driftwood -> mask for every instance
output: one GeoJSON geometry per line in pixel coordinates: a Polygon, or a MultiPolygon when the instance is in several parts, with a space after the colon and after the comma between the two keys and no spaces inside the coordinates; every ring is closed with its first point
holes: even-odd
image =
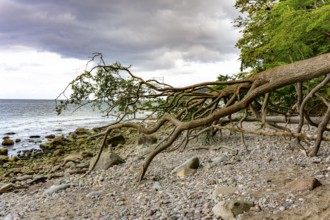
{"type": "Polygon", "coordinates": [[[265,135],[288,136],[295,138],[295,143],[300,149],[307,151],[302,143],[305,139],[310,140],[315,140],[313,150],[305,153],[311,156],[317,155],[322,141],[329,141],[329,138],[324,138],[323,133],[329,130],[328,126],[330,115],[329,98],[319,93],[321,89],[329,88],[330,74],[330,54],[325,54],[316,57],[271,69],[257,74],[247,79],[218,82],[207,82],[180,88],[176,88],[169,85],[152,80],[144,80],[132,74],[128,68],[114,66],[98,65],[98,68],[116,69],[116,71],[124,71],[136,83],[135,92],[125,98],[131,101],[126,104],[123,116],[115,123],[108,126],[104,134],[103,142],[97,157],[99,158],[106,144],[108,136],[114,130],[125,128],[132,128],[137,130],[142,134],[152,134],[165,127],[170,131],[168,135],[146,158],[137,177],[138,182],[142,180],[151,162],[156,155],[171,147],[176,149],[180,147],[184,147],[193,139],[204,133],[214,133],[219,129],[234,129],[223,125],[237,121],[239,128],[234,128],[242,134],[242,140],[244,141],[244,133],[252,133],[258,135],[265,135]],[[274,117],[267,115],[275,106],[280,107],[283,103],[270,103],[270,98],[275,91],[290,85],[296,85],[297,103],[287,113],[274,117]],[[160,110],[165,111],[154,121],[147,124],[130,121],[124,122],[125,116],[133,111],[138,112],[144,110],[151,112],[145,119],[153,117],[160,110]],[[313,117],[305,111],[306,104],[315,97],[326,106],[327,110],[317,117],[313,117]],[[264,126],[276,130],[272,133],[247,131],[242,128],[242,122],[251,120],[258,121],[264,126]],[[160,105],[146,108],[138,101],[145,100],[151,100],[162,97],[164,101],[160,105]],[[310,136],[302,132],[302,127],[306,124],[317,127],[317,133],[310,136]],[[302,90],[302,86],[306,83],[315,79],[322,79],[314,88],[302,90]],[[295,130],[291,130],[277,123],[293,123],[297,125],[295,130]],[[243,116],[238,117],[236,113],[245,111],[243,116]],[[233,114],[237,116],[232,118],[233,114]]]}

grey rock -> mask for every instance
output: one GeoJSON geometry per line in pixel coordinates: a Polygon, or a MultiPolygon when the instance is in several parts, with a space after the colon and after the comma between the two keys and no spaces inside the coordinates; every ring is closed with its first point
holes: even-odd
{"type": "Polygon", "coordinates": [[[73,162],[75,163],[80,162],[83,158],[83,156],[79,153],[74,153],[72,154],[71,154],[67,156],[63,159],[64,163],[65,164],[69,162],[73,162]]]}
{"type": "Polygon", "coordinates": [[[222,164],[226,162],[230,159],[228,155],[223,155],[212,159],[212,163],[217,164],[222,164]]]}
{"type": "Polygon", "coordinates": [[[198,168],[200,164],[199,159],[199,158],[195,156],[191,158],[186,161],[174,169],[173,169],[172,173],[176,173],[181,171],[179,170],[188,169],[186,168],[191,169],[196,169],[198,168]]]}
{"type": "Polygon", "coordinates": [[[71,161],[67,162],[65,165],[65,167],[73,168],[77,167],[76,166],[75,162],[71,161]]]}
{"type": "MultiPolygon", "coordinates": [[[[117,165],[123,163],[125,163],[125,160],[123,159],[118,155],[114,153],[107,152],[103,152],[100,157],[98,162],[97,163],[95,167],[95,170],[105,170],[112,166],[117,165]]],[[[96,156],[94,157],[93,157],[90,163],[89,169],[91,169],[95,162],[97,156],[96,156]]]]}
{"type": "Polygon", "coordinates": [[[16,181],[22,181],[30,179],[34,178],[33,177],[32,175],[22,175],[24,176],[20,176],[16,177],[16,181]]]}
{"type": "Polygon", "coordinates": [[[157,191],[161,189],[161,187],[160,182],[154,182],[151,188],[157,191]]]}
{"type": "Polygon", "coordinates": [[[1,165],[9,161],[9,157],[4,155],[0,155],[0,165],[1,165]]]}
{"type": "Polygon", "coordinates": [[[8,149],[6,148],[1,148],[0,151],[0,155],[4,155],[7,156],[8,154],[8,149]]]}
{"type": "Polygon", "coordinates": [[[190,168],[184,167],[180,169],[176,172],[177,176],[183,177],[192,175],[196,173],[197,171],[197,169],[192,169],[190,168]]]}
{"type": "Polygon", "coordinates": [[[317,187],[322,185],[316,178],[312,177],[308,177],[304,179],[299,179],[292,181],[287,184],[288,189],[291,191],[301,191],[312,190],[317,187]]]}
{"type": "Polygon", "coordinates": [[[45,138],[50,139],[54,139],[55,137],[55,135],[53,134],[49,134],[51,135],[46,135],[45,138]]]}
{"type": "Polygon", "coordinates": [[[110,147],[114,147],[120,144],[125,144],[126,141],[124,137],[122,137],[124,136],[120,134],[118,135],[117,135],[107,140],[107,145],[112,146],[110,147]]]}
{"type": "Polygon", "coordinates": [[[17,133],[13,132],[6,132],[8,133],[4,133],[4,135],[15,135],[17,133]]]}
{"type": "Polygon", "coordinates": [[[74,132],[75,134],[80,135],[88,134],[89,132],[89,130],[85,128],[77,128],[74,132]]]}
{"type": "Polygon", "coordinates": [[[94,198],[103,196],[105,193],[102,191],[93,191],[89,193],[85,196],[88,198],[94,198]]]}
{"type": "Polygon", "coordinates": [[[238,201],[225,201],[221,202],[214,206],[212,210],[215,216],[220,217],[225,220],[234,220],[236,216],[250,210],[250,208],[254,206],[254,204],[253,202],[237,200],[238,201]]]}
{"type": "Polygon", "coordinates": [[[14,145],[14,141],[12,139],[8,138],[6,140],[5,138],[2,142],[2,145],[5,146],[9,146],[14,145]]]}
{"type": "Polygon", "coordinates": [[[57,165],[51,168],[51,172],[54,172],[59,170],[62,166],[63,165],[57,165]]]}
{"type": "Polygon", "coordinates": [[[89,166],[89,164],[87,163],[80,163],[76,165],[76,168],[88,168],[89,166]]]}
{"type": "Polygon", "coordinates": [[[9,184],[5,184],[1,186],[0,187],[0,194],[9,192],[13,190],[14,188],[15,190],[15,185],[11,183],[7,183],[9,184]]]}
{"type": "Polygon", "coordinates": [[[21,141],[21,139],[17,138],[16,140],[15,138],[15,143],[20,143],[21,141]]]}
{"type": "Polygon", "coordinates": [[[3,219],[6,220],[14,220],[14,218],[12,214],[10,214],[6,215],[7,216],[3,219]]]}
{"type": "Polygon", "coordinates": [[[61,190],[63,190],[71,186],[68,184],[62,184],[60,185],[53,185],[49,188],[44,191],[43,195],[50,195],[54,193],[56,193],[61,190]]]}
{"type": "Polygon", "coordinates": [[[144,135],[140,137],[139,137],[138,141],[138,145],[142,145],[146,146],[154,144],[156,144],[158,140],[155,136],[149,135],[144,135]]]}
{"type": "Polygon", "coordinates": [[[28,179],[26,182],[26,183],[31,185],[33,184],[37,184],[42,182],[46,182],[47,181],[47,177],[45,176],[38,175],[36,176],[32,179],[28,179]]]}

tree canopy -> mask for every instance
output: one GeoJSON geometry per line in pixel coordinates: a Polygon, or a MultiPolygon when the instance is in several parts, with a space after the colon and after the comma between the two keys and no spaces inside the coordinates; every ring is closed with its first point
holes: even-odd
{"type": "Polygon", "coordinates": [[[322,0],[282,0],[278,1],[274,0],[238,0],[235,6],[244,14],[235,20],[235,25],[240,28],[243,35],[236,45],[241,51],[240,57],[242,70],[249,68],[255,73],[280,65],[287,64],[319,55],[330,52],[330,2],[322,0]]]}

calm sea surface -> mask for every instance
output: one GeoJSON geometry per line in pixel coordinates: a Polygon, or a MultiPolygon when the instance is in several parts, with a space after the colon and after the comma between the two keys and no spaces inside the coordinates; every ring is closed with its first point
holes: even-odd
{"type": "Polygon", "coordinates": [[[22,141],[9,148],[9,155],[13,155],[18,152],[16,151],[34,148],[38,148],[41,141],[45,141],[44,136],[50,134],[60,135],[63,134],[67,134],[79,127],[91,128],[103,125],[107,125],[113,121],[113,118],[105,118],[99,113],[95,111],[90,107],[86,106],[77,110],[73,113],[74,107],[58,116],[55,111],[55,100],[0,100],[0,142],[7,132],[14,132],[16,135],[9,135],[13,139],[21,139],[22,141]],[[42,137],[38,139],[30,139],[30,135],[39,135],[42,137]]]}

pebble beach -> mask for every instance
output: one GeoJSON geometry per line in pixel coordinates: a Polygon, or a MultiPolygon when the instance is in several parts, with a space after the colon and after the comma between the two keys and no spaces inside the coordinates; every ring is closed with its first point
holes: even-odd
{"type": "MultiPolygon", "coordinates": [[[[100,168],[83,177],[89,168],[92,158],[97,152],[101,138],[90,140],[84,131],[64,138],[66,145],[62,143],[53,148],[51,143],[43,155],[45,156],[9,162],[2,165],[0,171],[0,219],[12,220],[17,219],[159,219],[296,219],[330,219],[330,143],[323,142],[318,157],[310,158],[305,156],[286,139],[278,137],[270,137],[246,135],[245,139],[249,152],[245,150],[239,134],[226,131],[211,140],[198,140],[190,143],[184,151],[178,150],[161,153],[155,157],[148,169],[144,179],[136,185],[136,178],[150,146],[137,144],[137,134],[128,129],[123,135],[126,139],[125,143],[112,148],[111,151],[122,158],[123,162],[105,169],[100,168]],[[194,158],[198,160],[198,166],[183,172],[176,172],[178,166],[194,158]],[[241,206],[244,210],[235,212],[235,206],[241,206]]],[[[163,136],[159,133],[158,139],[163,136]]]]}

